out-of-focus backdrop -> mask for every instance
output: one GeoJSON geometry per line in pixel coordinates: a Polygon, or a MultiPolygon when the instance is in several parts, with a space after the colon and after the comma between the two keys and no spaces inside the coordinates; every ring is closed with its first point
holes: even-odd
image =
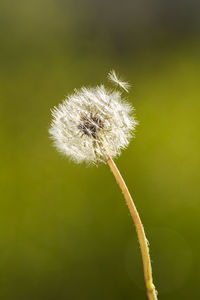
{"type": "Polygon", "coordinates": [[[128,97],[135,108],[139,123],[135,139],[116,161],[129,187],[141,216],[150,245],[154,279],[160,299],[199,299],[200,242],[199,238],[200,214],[200,189],[199,185],[200,153],[200,96],[200,5],[198,0],[179,1],[117,0],[42,0],[18,1],[2,0],[0,6],[0,151],[1,158],[0,187],[0,299],[5,300],[111,300],[146,299],[141,259],[134,226],[120,191],[107,166],[87,167],[71,163],[53,149],[48,133],[51,118],[49,110],[77,87],[107,83],[106,75],[113,68],[133,85],[128,97]]]}

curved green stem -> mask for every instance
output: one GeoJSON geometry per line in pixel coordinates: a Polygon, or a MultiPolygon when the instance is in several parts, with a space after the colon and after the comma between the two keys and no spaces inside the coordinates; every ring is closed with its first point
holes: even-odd
{"type": "Polygon", "coordinates": [[[149,300],[157,300],[157,292],[153,283],[152,273],[152,269],[151,264],[149,251],[148,242],[145,235],[144,228],[141,221],[140,217],[134,203],[126,185],[117,167],[111,157],[108,157],[108,158],[107,162],[123,194],[127,204],[132,217],[133,221],[135,225],[140,247],[142,257],[144,274],[144,278],[146,287],[147,295],[149,300]]]}

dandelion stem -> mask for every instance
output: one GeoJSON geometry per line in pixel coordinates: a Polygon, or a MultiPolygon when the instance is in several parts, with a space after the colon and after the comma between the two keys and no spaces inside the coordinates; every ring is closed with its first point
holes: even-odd
{"type": "Polygon", "coordinates": [[[149,300],[157,300],[157,292],[153,283],[152,273],[152,269],[151,264],[149,252],[148,242],[145,235],[144,228],[141,221],[140,217],[134,203],[126,185],[117,167],[111,157],[108,157],[108,158],[107,162],[123,194],[127,204],[132,217],[133,221],[135,225],[140,247],[142,258],[143,263],[144,277],[146,288],[147,295],[149,300]]]}

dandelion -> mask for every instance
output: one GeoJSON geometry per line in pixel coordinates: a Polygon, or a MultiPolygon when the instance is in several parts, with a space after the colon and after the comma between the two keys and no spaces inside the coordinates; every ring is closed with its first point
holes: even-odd
{"type": "Polygon", "coordinates": [[[122,100],[120,92],[106,90],[104,86],[93,88],[82,88],[69,97],[60,105],[52,110],[53,120],[50,133],[58,150],[68,156],[74,161],[78,163],[84,161],[88,163],[96,163],[100,161],[106,162],[108,155],[115,157],[119,155],[122,149],[126,148],[132,135],[131,133],[134,129],[137,123],[135,119],[131,116],[132,108],[129,104],[122,100]]]}
{"type": "MultiPolygon", "coordinates": [[[[75,90],[73,94],[69,96],[60,104],[52,110],[52,114],[53,118],[49,132],[57,149],[72,160],[77,163],[83,162],[96,164],[102,162],[108,164],[124,196],[134,222],[140,246],[142,256],[146,289],[149,300],[156,300],[157,296],[155,288],[153,284],[151,264],[148,245],[143,226],[136,208],[126,185],[122,177],[113,160],[116,157],[120,155],[122,149],[125,149],[128,145],[135,129],[137,122],[133,114],[134,108],[124,100],[120,91],[107,89],[102,85],[92,88],[87,88],[83,87],[79,90],[75,90]]],[[[118,79],[115,72],[111,71],[108,76],[110,80],[117,84],[128,92],[128,84],[118,79]]]]}

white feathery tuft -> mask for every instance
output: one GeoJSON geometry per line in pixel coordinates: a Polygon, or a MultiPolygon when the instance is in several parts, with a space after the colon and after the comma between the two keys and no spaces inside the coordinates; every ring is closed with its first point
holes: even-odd
{"type": "Polygon", "coordinates": [[[114,70],[110,71],[108,75],[108,79],[113,82],[115,82],[113,83],[119,86],[123,89],[128,93],[129,87],[130,89],[130,84],[127,82],[123,81],[118,77],[117,76],[115,71],[114,70]]]}
{"type": "Polygon", "coordinates": [[[121,150],[128,146],[130,139],[133,135],[133,131],[137,123],[135,119],[131,114],[133,110],[130,104],[122,100],[121,93],[118,91],[113,91],[107,90],[103,85],[92,88],[87,88],[83,87],[79,90],[75,90],[74,94],[69,96],[60,104],[52,110],[52,114],[53,118],[49,132],[57,149],[77,163],[85,162],[92,163],[105,162],[109,156],[114,157],[118,156],[121,152],[121,150]]]}

